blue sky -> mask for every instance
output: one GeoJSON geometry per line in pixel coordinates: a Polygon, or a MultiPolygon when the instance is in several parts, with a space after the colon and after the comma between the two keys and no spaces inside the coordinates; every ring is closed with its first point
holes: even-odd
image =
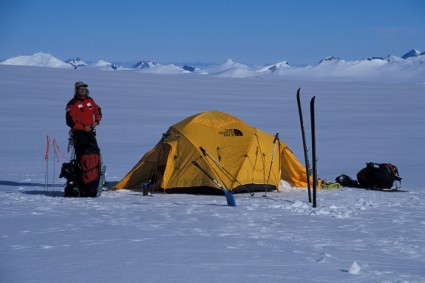
{"type": "Polygon", "coordinates": [[[330,55],[349,60],[366,58],[371,56],[402,55],[414,47],[425,52],[425,0],[238,0],[147,0],[121,1],[107,0],[98,1],[62,0],[0,0],[0,60],[43,51],[63,60],[77,56],[88,62],[101,59],[114,62],[139,60],[143,59],[166,63],[193,62],[220,63],[230,58],[237,62],[262,65],[286,60],[293,65],[313,64],[330,55]]]}

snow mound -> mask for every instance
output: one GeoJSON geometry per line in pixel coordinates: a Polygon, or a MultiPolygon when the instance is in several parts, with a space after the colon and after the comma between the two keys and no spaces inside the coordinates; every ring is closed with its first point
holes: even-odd
{"type": "Polygon", "coordinates": [[[359,274],[361,270],[361,266],[355,261],[354,261],[351,266],[349,270],[348,269],[348,273],[355,275],[358,275],[359,274]]]}
{"type": "Polygon", "coordinates": [[[255,77],[257,76],[256,72],[246,65],[239,63],[234,62],[232,59],[228,59],[222,64],[205,70],[206,73],[212,76],[218,77],[222,77],[241,78],[255,77]]]}
{"type": "Polygon", "coordinates": [[[45,67],[56,68],[72,68],[70,65],[58,59],[51,55],[46,53],[39,52],[32,55],[25,55],[12,58],[5,60],[0,64],[6,65],[29,66],[45,67]]]}
{"type": "Polygon", "coordinates": [[[272,73],[277,71],[281,69],[283,69],[290,68],[290,67],[287,61],[283,61],[272,65],[267,66],[257,71],[259,73],[272,73]]]}
{"type": "Polygon", "coordinates": [[[144,73],[161,74],[180,74],[191,73],[173,64],[165,65],[156,64],[146,68],[141,68],[138,72],[144,73]]]}
{"type": "Polygon", "coordinates": [[[112,63],[107,61],[101,60],[99,60],[87,66],[88,67],[93,69],[109,71],[114,70],[123,70],[127,69],[117,64],[112,63]]]}

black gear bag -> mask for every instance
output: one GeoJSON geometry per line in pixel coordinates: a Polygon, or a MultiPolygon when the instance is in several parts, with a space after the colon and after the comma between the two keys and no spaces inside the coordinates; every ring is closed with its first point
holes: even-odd
{"type": "Polygon", "coordinates": [[[81,173],[82,171],[80,166],[77,160],[73,159],[68,163],[63,163],[61,168],[61,172],[59,176],[60,178],[64,178],[67,180],[65,189],[64,194],[65,197],[76,197],[80,196],[80,192],[77,186],[79,186],[81,178],[81,173]]]}
{"type": "MultiPolygon", "coordinates": [[[[401,184],[402,179],[399,175],[398,170],[396,166],[390,163],[376,163],[370,162],[366,163],[366,167],[360,170],[357,174],[357,178],[359,185],[359,187],[369,189],[391,189],[395,181],[397,181],[401,184]]],[[[398,188],[397,185],[396,183],[396,188],[398,188]]]]}
{"type": "Polygon", "coordinates": [[[65,178],[67,181],[67,183],[71,183],[78,184],[80,180],[81,173],[81,169],[79,164],[78,164],[77,160],[73,159],[68,163],[63,163],[61,168],[61,172],[59,176],[61,178],[65,178]]]}

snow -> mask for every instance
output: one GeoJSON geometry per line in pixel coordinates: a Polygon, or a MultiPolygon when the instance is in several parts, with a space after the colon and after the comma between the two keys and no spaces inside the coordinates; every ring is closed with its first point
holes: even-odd
{"type": "Polygon", "coordinates": [[[165,75],[126,71],[108,72],[91,69],[66,69],[0,65],[0,117],[1,121],[0,212],[0,282],[313,282],[425,282],[425,192],[422,177],[425,171],[424,132],[425,80],[420,67],[400,72],[400,78],[377,76],[318,79],[294,74],[290,77],[272,75],[263,79],[243,78],[238,79],[194,74],[165,75]],[[108,184],[119,181],[145,153],[155,145],[169,126],[193,114],[209,110],[224,111],[271,134],[278,132],[299,159],[303,160],[295,93],[300,86],[308,134],[309,128],[307,108],[310,97],[316,96],[317,147],[319,176],[331,181],[342,172],[352,177],[368,162],[390,162],[398,166],[406,192],[391,193],[349,188],[318,191],[317,208],[312,208],[305,189],[292,188],[282,180],[280,193],[238,194],[236,207],[228,207],[223,196],[153,194],[152,198],[133,191],[105,191],[100,198],[84,199],[63,198],[63,179],[58,178],[60,163],[65,161],[62,156],[58,164],[51,149],[48,167],[49,187],[44,189],[46,166],[45,160],[46,136],[56,139],[61,150],[66,155],[68,129],[65,125],[65,104],[73,96],[73,84],[80,79],[88,83],[91,94],[103,109],[104,119],[96,131],[106,166],[108,184]]]}
{"type": "Polygon", "coordinates": [[[348,272],[351,274],[356,275],[358,275],[359,274],[361,270],[361,266],[355,261],[354,261],[350,268],[348,272]]]}

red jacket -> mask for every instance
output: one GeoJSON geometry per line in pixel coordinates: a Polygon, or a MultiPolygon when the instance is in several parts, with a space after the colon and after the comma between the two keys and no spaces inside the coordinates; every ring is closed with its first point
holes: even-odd
{"type": "Polygon", "coordinates": [[[66,107],[66,124],[74,131],[80,130],[84,130],[85,126],[91,126],[95,122],[99,123],[101,121],[102,117],[101,109],[90,96],[83,99],[77,98],[79,97],[75,97],[69,101],[66,107]]]}

